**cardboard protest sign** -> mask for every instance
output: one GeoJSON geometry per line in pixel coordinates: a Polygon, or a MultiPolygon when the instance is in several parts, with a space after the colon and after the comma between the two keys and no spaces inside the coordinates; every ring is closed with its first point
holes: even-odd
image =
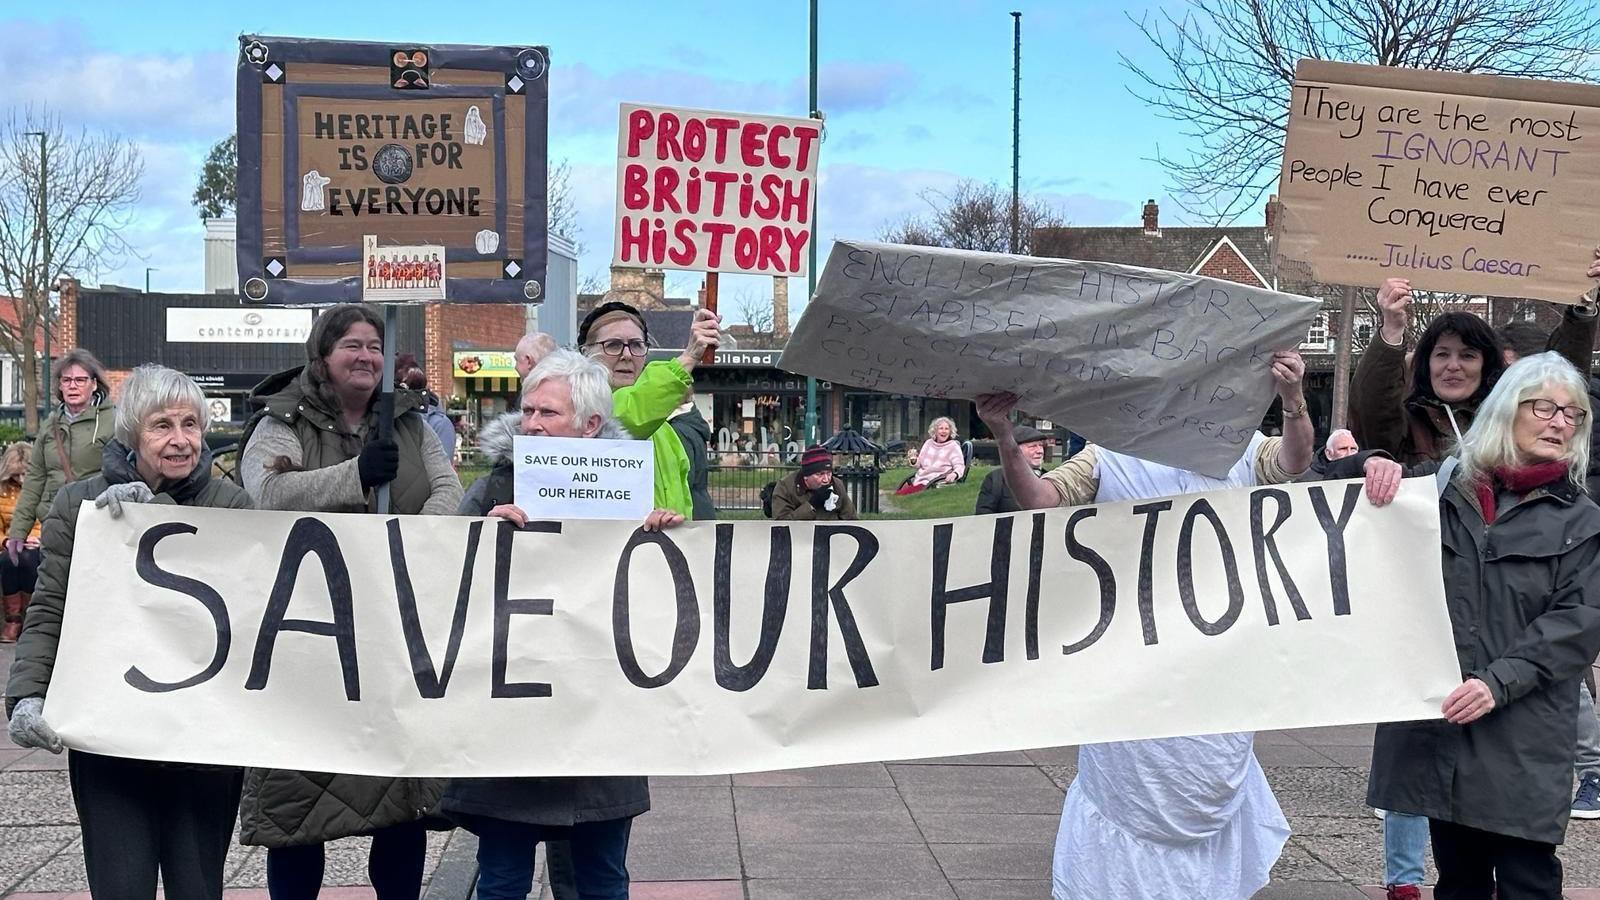
{"type": "Polygon", "coordinates": [[[386,775],[471,776],[725,773],[1205,733],[1431,718],[1460,677],[1441,581],[1436,489],[1430,478],[1405,483],[1395,504],[1375,510],[1354,481],[1187,495],[1168,501],[941,520],[840,523],[693,523],[653,534],[621,521],[537,521],[521,531],[497,520],[221,510],[129,503],[121,520],[86,505],[78,523],[63,629],[44,715],[70,747],[117,756],[386,775]]]}
{"type": "Polygon", "coordinates": [[[1587,142],[1600,141],[1600,86],[1301,60],[1292,92],[1279,197],[1282,203],[1278,236],[1279,272],[1286,277],[1339,284],[1375,285],[1390,277],[1410,278],[1421,289],[1575,302],[1594,285],[1584,276],[1600,226],[1600,213],[1590,201],[1600,186],[1600,152],[1589,152],[1587,142]]]}
{"type": "Polygon", "coordinates": [[[653,509],[654,462],[652,445],[648,441],[562,438],[520,435],[514,437],[514,484],[516,505],[531,517],[546,518],[643,520],[653,509]]]}
{"type": "Polygon", "coordinates": [[[238,263],[242,297],[245,303],[287,305],[380,301],[527,302],[542,297],[546,262],[546,172],[548,57],[544,48],[381,44],[242,35],[237,71],[238,121],[238,263]],[[376,239],[372,250],[363,248],[366,235],[376,239]]]}
{"type": "Polygon", "coordinates": [[[821,129],[816,120],[623,104],[619,116],[616,224],[613,265],[791,276],[807,275],[821,129]]]}
{"type": "Polygon", "coordinates": [[[815,291],[779,362],[782,369],[848,385],[916,396],[966,398],[1001,390],[1017,393],[1023,411],[1049,418],[1106,447],[1163,464],[1219,476],[1238,461],[1274,396],[1269,364],[1272,351],[1297,347],[1320,305],[1316,300],[1199,276],[1110,264],[853,241],[836,242],[815,291]]]}

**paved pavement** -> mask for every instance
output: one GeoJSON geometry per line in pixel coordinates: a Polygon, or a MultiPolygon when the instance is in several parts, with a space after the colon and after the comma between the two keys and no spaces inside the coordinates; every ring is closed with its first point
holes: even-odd
{"type": "MultiPolygon", "coordinates": [[[[1048,898],[1052,844],[1064,793],[1076,769],[1076,749],[1061,748],[942,759],[856,765],[742,775],[652,779],[653,810],[636,820],[629,860],[635,900],[1009,900],[1048,898]]],[[[1260,900],[1355,900],[1382,895],[1381,823],[1363,803],[1373,727],[1356,726],[1260,733],[1255,748],[1294,832],[1260,900]]],[[[63,756],[7,747],[0,750],[0,896],[26,900],[87,899],[81,847],[63,756]]],[[[472,837],[462,832],[432,834],[428,858],[429,900],[464,900],[471,875],[472,837]]],[[[1600,900],[1600,821],[1573,822],[1563,851],[1569,900],[1600,900]]],[[[370,900],[365,873],[366,840],[350,839],[330,844],[323,900],[370,900]]],[[[266,900],[263,850],[234,846],[227,864],[228,900],[266,900]]],[[[0,673],[9,669],[11,647],[0,644],[0,673]]]]}

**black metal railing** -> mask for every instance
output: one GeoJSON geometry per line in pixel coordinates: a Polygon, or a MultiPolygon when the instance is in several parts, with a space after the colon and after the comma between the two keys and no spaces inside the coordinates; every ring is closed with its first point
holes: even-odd
{"type": "Polygon", "coordinates": [[[758,510],[762,509],[761,490],[768,484],[797,471],[798,465],[781,461],[779,454],[749,451],[713,452],[708,455],[708,489],[712,502],[718,509],[737,510],[758,510]]]}

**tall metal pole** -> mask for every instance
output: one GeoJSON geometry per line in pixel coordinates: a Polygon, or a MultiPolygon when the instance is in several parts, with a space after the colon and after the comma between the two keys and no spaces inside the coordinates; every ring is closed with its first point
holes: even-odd
{"type": "Polygon", "coordinates": [[[38,136],[40,146],[40,175],[39,200],[37,216],[38,242],[42,245],[42,264],[35,275],[42,283],[35,286],[43,292],[43,381],[41,388],[48,398],[51,383],[50,296],[52,283],[51,278],[50,232],[48,226],[48,133],[42,130],[35,132],[24,132],[28,136],[38,136]]]}
{"type": "MultiPolygon", "coordinates": [[[[818,0],[809,0],[809,100],[810,116],[815,119],[820,118],[818,107],[818,0]]],[[[808,376],[806,380],[806,401],[804,423],[805,441],[807,445],[819,443],[817,383],[815,378],[808,376]]],[[[814,295],[817,276],[817,240],[816,211],[821,207],[814,194],[808,262],[807,301],[814,295]]]]}
{"type": "Polygon", "coordinates": [[[1022,12],[1012,11],[1014,28],[1013,126],[1011,233],[1010,248],[1012,253],[1017,253],[1021,250],[1019,203],[1020,140],[1020,24],[1022,12]]]}

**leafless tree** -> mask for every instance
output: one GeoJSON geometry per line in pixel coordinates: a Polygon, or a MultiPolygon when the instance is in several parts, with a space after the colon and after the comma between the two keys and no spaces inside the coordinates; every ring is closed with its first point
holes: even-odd
{"type": "Polygon", "coordinates": [[[749,334],[739,334],[738,338],[741,349],[780,349],[787,339],[777,335],[775,328],[775,315],[771,296],[763,297],[757,291],[742,288],[735,296],[733,307],[737,316],[748,326],[749,334]]]}
{"type": "Polygon", "coordinates": [[[58,118],[45,111],[11,111],[0,131],[0,291],[11,315],[0,315],[0,351],[19,361],[24,381],[25,428],[35,431],[40,387],[36,340],[43,326],[54,323],[49,291],[63,275],[90,276],[114,267],[133,251],[120,234],[131,220],[144,165],[134,144],[115,136],[67,132],[58,118]],[[41,160],[41,131],[45,156],[41,160]]]}
{"type": "Polygon", "coordinates": [[[578,213],[571,183],[571,169],[568,160],[562,159],[550,169],[547,178],[547,222],[548,231],[562,236],[572,241],[582,253],[581,231],[578,221],[578,213]]]}
{"type": "Polygon", "coordinates": [[[1593,80],[1600,43],[1600,18],[1584,0],[1190,0],[1183,13],[1148,14],[1136,23],[1155,51],[1159,63],[1143,64],[1123,55],[1123,63],[1140,82],[1132,91],[1164,116],[1183,122],[1194,149],[1182,158],[1158,157],[1173,181],[1174,199],[1188,214],[1223,223],[1258,205],[1263,193],[1274,182],[1280,165],[1295,65],[1302,58],[1561,80],[1593,80]]]}
{"type": "MultiPolygon", "coordinates": [[[[927,190],[919,195],[931,210],[926,217],[914,216],[889,226],[881,234],[887,242],[994,252],[1011,252],[1011,196],[1008,190],[993,182],[986,183],[968,179],[960,181],[949,193],[927,190]]],[[[1023,196],[1019,201],[1019,220],[1022,245],[1014,251],[1027,256],[1032,250],[1032,237],[1035,229],[1061,227],[1066,223],[1057,210],[1041,198],[1023,196]]]]}

